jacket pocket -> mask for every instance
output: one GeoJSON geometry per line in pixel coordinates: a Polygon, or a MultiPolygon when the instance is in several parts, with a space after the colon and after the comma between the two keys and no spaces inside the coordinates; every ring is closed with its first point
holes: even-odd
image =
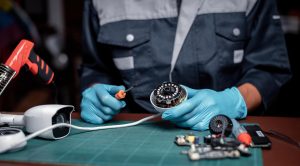
{"type": "Polygon", "coordinates": [[[149,22],[141,21],[135,21],[125,20],[106,24],[100,27],[97,38],[98,42],[102,45],[104,45],[107,50],[107,54],[103,56],[111,56],[108,58],[112,58],[116,68],[119,70],[124,82],[128,84],[128,87],[130,84],[134,84],[134,78],[136,74],[137,66],[135,58],[140,55],[150,56],[150,48],[149,44],[150,38],[150,29],[149,22]]]}
{"type": "Polygon", "coordinates": [[[215,30],[217,35],[231,41],[244,41],[246,38],[246,17],[244,12],[242,13],[225,13],[215,14],[215,22],[216,30],[215,30]]]}
{"type": "Polygon", "coordinates": [[[216,43],[217,47],[217,54],[219,55],[220,59],[219,58],[221,67],[226,67],[235,66],[231,64],[239,64],[243,61],[244,57],[244,50],[247,39],[246,17],[244,12],[240,12],[238,13],[218,13],[214,14],[215,20],[216,43]]]}
{"type": "Polygon", "coordinates": [[[100,30],[98,34],[98,42],[105,44],[127,48],[131,48],[137,46],[150,40],[150,29],[142,20],[141,22],[137,21],[121,21],[117,22],[106,24],[100,28],[100,30]]]}

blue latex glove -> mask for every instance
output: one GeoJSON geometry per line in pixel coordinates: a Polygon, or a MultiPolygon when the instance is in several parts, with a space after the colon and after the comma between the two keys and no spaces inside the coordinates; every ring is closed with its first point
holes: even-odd
{"type": "Polygon", "coordinates": [[[194,130],[204,130],[208,129],[209,123],[211,118],[215,116],[221,114],[226,115],[231,118],[242,118],[246,117],[247,113],[247,108],[244,100],[238,89],[235,87],[229,88],[219,92],[213,90],[207,89],[196,90],[183,86],[186,88],[188,95],[188,99],[179,105],[166,111],[162,115],[163,120],[168,120],[181,127],[190,128],[194,130]]]}
{"type": "Polygon", "coordinates": [[[91,87],[87,89],[82,93],[81,110],[81,118],[86,121],[95,124],[101,124],[111,119],[115,115],[123,108],[127,105],[124,101],[117,100],[114,96],[119,90],[125,90],[125,86],[118,86],[103,84],[96,84],[91,87]]]}

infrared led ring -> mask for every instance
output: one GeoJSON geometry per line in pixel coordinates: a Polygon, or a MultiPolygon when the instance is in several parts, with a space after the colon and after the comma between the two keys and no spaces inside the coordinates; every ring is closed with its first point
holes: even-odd
{"type": "Polygon", "coordinates": [[[212,134],[221,134],[223,131],[224,129],[224,134],[225,136],[229,136],[232,132],[233,125],[231,119],[228,117],[224,115],[220,115],[222,114],[218,115],[217,115],[212,118],[211,119],[209,125],[209,129],[212,134]]]}
{"type": "Polygon", "coordinates": [[[187,93],[185,89],[181,86],[178,84],[171,82],[164,82],[152,91],[150,98],[151,103],[158,112],[162,112],[166,110],[176,106],[183,102],[187,97],[187,93]]]}

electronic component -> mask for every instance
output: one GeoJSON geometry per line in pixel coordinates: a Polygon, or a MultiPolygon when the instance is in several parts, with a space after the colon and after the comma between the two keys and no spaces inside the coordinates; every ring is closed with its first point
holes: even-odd
{"type": "Polygon", "coordinates": [[[240,154],[238,150],[236,149],[223,149],[225,148],[217,149],[212,149],[214,148],[210,145],[203,145],[201,146],[191,145],[191,147],[188,151],[187,153],[190,159],[193,160],[213,159],[233,158],[239,158],[240,156],[240,154]]]}
{"type": "Polygon", "coordinates": [[[248,148],[243,144],[237,142],[233,139],[230,139],[225,141],[219,138],[214,138],[211,141],[212,144],[192,144],[190,145],[190,149],[187,151],[182,151],[182,154],[187,154],[190,159],[193,160],[213,159],[234,158],[239,158],[240,156],[244,156],[246,157],[251,155],[249,148],[248,148]],[[229,141],[231,142],[226,142],[229,141]]]}
{"type": "Polygon", "coordinates": [[[234,150],[239,150],[242,156],[250,156],[251,154],[249,150],[245,145],[241,143],[237,140],[235,138],[229,137],[216,137],[213,135],[209,135],[204,137],[204,143],[210,145],[215,149],[219,149],[221,148],[229,150],[236,149],[234,150]]]}
{"type": "Polygon", "coordinates": [[[21,141],[25,139],[25,136],[22,130],[14,128],[4,127],[2,128],[0,128],[0,153],[5,150],[8,149],[10,150],[8,151],[16,151],[21,149],[25,147],[27,143],[28,142],[24,142],[24,141],[19,144],[18,143],[15,147],[15,144],[20,142],[21,141]]]}
{"type": "Polygon", "coordinates": [[[233,125],[231,119],[228,117],[224,115],[218,115],[211,118],[209,125],[209,129],[212,134],[222,134],[222,132],[224,132],[223,134],[224,136],[228,136],[232,133],[232,129],[233,125]]]}
{"type": "Polygon", "coordinates": [[[249,149],[245,144],[241,143],[236,139],[231,137],[220,137],[220,135],[216,135],[214,134],[205,136],[204,138],[204,142],[200,144],[200,137],[195,136],[193,133],[189,134],[184,136],[185,135],[179,135],[175,137],[175,143],[180,146],[185,145],[189,145],[191,149],[182,151],[181,153],[184,154],[188,155],[189,159],[192,160],[214,159],[235,158],[239,158],[240,156],[244,156],[246,157],[251,155],[249,149]]]}
{"type": "Polygon", "coordinates": [[[237,140],[244,144],[248,146],[251,146],[252,142],[252,138],[251,137],[243,126],[240,125],[235,119],[231,119],[233,124],[233,128],[232,132],[234,136],[235,136],[237,140]]]}
{"type": "Polygon", "coordinates": [[[178,84],[171,82],[165,82],[163,83],[153,90],[150,96],[150,101],[151,103],[158,112],[162,112],[168,109],[178,105],[187,99],[187,93],[185,89],[181,86],[178,84]]]}
{"type": "Polygon", "coordinates": [[[244,126],[244,127],[252,138],[252,147],[256,147],[271,148],[271,144],[272,144],[268,137],[266,135],[261,128],[257,125],[246,125],[248,126],[244,126]]]}
{"type": "Polygon", "coordinates": [[[185,146],[193,144],[199,144],[200,142],[200,137],[196,136],[192,133],[191,133],[187,135],[177,135],[175,138],[175,143],[180,146],[185,146]]]}

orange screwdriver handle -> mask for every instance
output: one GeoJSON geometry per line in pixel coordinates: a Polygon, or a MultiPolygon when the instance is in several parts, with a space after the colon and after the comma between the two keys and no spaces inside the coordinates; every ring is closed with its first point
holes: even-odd
{"type": "Polygon", "coordinates": [[[126,95],[126,92],[123,90],[118,91],[115,95],[115,98],[119,100],[124,99],[126,95]]]}

